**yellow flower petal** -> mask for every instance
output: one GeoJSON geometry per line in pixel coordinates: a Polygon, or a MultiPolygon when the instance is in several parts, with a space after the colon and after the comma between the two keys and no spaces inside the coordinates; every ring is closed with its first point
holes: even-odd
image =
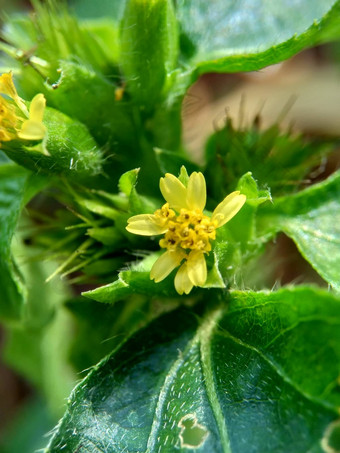
{"type": "Polygon", "coordinates": [[[189,255],[187,261],[187,270],[188,276],[191,282],[195,286],[202,286],[206,282],[207,276],[207,268],[204,253],[200,251],[192,251],[189,255]]]}
{"type": "Polygon", "coordinates": [[[171,174],[167,173],[164,178],[160,178],[160,189],[162,194],[165,199],[169,204],[171,208],[178,211],[182,208],[187,208],[186,199],[187,192],[187,188],[182,184],[180,180],[171,174]]]}
{"type": "Polygon", "coordinates": [[[14,100],[14,101],[20,109],[25,115],[27,118],[28,116],[28,111],[26,106],[24,102],[19,96],[17,93],[16,89],[13,82],[12,73],[5,73],[0,76],[0,93],[8,96],[14,100]]]}
{"type": "Polygon", "coordinates": [[[46,106],[46,100],[43,94],[40,93],[35,96],[32,100],[30,105],[29,114],[29,119],[36,122],[42,122],[43,120],[44,111],[46,106]]]}
{"type": "Polygon", "coordinates": [[[175,277],[175,281],[174,282],[176,291],[181,295],[184,293],[189,294],[193,287],[194,286],[190,279],[188,275],[187,263],[186,262],[182,264],[175,277]]]}
{"type": "Polygon", "coordinates": [[[166,225],[159,225],[159,217],[153,214],[141,214],[132,217],[128,219],[128,225],[126,226],[126,230],[133,234],[137,234],[147,236],[151,236],[161,234],[166,232],[168,228],[166,225]]]}
{"type": "Polygon", "coordinates": [[[217,221],[217,228],[221,227],[237,214],[244,204],[246,200],[246,196],[242,194],[241,195],[239,191],[235,191],[228,195],[215,209],[212,216],[212,221],[217,221]]]}
{"type": "Polygon", "coordinates": [[[204,175],[200,172],[193,172],[190,176],[188,183],[187,190],[187,195],[186,199],[188,208],[191,210],[197,209],[203,211],[206,203],[206,185],[204,175]]]}
{"type": "Polygon", "coordinates": [[[18,137],[25,140],[42,140],[46,134],[47,131],[45,125],[41,122],[34,121],[29,119],[29,120],[24,121],[19,132],[18,133],[18,137]]]}
{"type": "Polygon", "coordinates": [[[150,278],[154,280],[157,283],[161,281],[167,277],[175,268],[179,266],[184,256],[182,253],[175,251],[170,251],[168,250],[160,256],[154,264],[151,270],[150,274],[150,278]]]}

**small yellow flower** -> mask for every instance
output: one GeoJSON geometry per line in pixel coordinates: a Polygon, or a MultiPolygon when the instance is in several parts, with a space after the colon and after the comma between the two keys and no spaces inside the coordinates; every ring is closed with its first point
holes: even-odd
{"type": "Polygon", "coordinates": [[[211,217],[205,215],[203,211],[206,203],[206,185],[204,175],[199,172],[193,172],[190,176],[186,187],[176,176],[167,173],[164,178],[160,178],[160,191],[167,202],[153,214],[142,214],[131,217],[126,228],[129,232],[140,235],[150,236],[164,234],[164,236],[159,242],[160,247],[167,250],[157,260],[151,269],[150,276],[156,283],[166,278],[175,268],[180,267],[175,276],[175,289],[180,294],[188,294],[194,286],[201,286],[205,284],[207,277],[207,267],[204,255],[209,253],[211,249],[210,241],[216,239],[216,229],[222,226],[235,216],[245,203],[247,197],[238,191],[233,192],[224,199],[214,210],[211,217]]]}
{"type": "Polygon", "coordinates": [[[43,117],[46,104],[45,97],[41,93],[36,95],[31,101],[29,111],[26,106],[24,101],[19,96],[14,85],[11,73],[5,73],[0,76],[0,108],[0,143],[17,139],[30,140],[43,140],[46,134],[46,128],[43,122],[43,117]],[[4,95],[11,99],[4,98],[4,95]]]}

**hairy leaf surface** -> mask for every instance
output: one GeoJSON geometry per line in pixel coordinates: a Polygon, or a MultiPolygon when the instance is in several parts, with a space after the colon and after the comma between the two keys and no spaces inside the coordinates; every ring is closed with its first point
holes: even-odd
{"type": "Polygon", "coordinates": [[[182,27],[183,35],[183,50],[190,62],[196,66],[199,73],[211,71],[226,72],[249,71],[258,69],[284,60],[306,47],[309,47],[325,39],[332,39],[338,32],[335,26],[337,19],[339,3],[332,0],[325,0],[321,2],[317,0],[281,0],[273,2],[269,0],[258,0],[254,1],[244,0],[235,2],[219,0],[207,2],[203,0],[178,0],[177,5],[177,15],[182,27]]]}
{"type": "MultiPolygon", "coordinates": [[[[276,293],[233,292],[227,303],[219,304],[208,313],[180,309],[160,318],[126,342],[123,346],[93,369],[76,388],[71,396],[68,409],[47,449],[49,453],[82,451],[137,452],[168,452],[193,450],[208,453],[284,452],[321,451],[320,441],[327,426],[336,418],[340,402],[339,385],[340,331],[339,327],[340,301],[328,293],[305,287],[294,289],[284,289],[276,293]]],[[[212,304],[217,292],[211,291],[210,298],[212,304]]]]}

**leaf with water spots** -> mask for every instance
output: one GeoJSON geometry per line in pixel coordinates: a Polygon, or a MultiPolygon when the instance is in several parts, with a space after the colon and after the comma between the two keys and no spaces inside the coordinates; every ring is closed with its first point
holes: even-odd
{"type": "Polygon", "coordinates": [[[215,299],[216,305],[207,312],[201,307],[191,310],[182,308],[160,318],[132,337],[108,358],[99,363],[75,389],[70,397],[68,409],[55,432],[46,453],[103,452],[117,453],[130,452],[164,453],[196,451],[202,453],[227,453],[272,452],[281,453],[321,452],[320,442],[328,427],[336,420],[340,402],[338,378],[340,367],[340,300],[326,292],[306,287],[277,291],[276,293],[232,292],[223,303],[217,301],[217,291],[209,291],[210,307],[215,299]]]}

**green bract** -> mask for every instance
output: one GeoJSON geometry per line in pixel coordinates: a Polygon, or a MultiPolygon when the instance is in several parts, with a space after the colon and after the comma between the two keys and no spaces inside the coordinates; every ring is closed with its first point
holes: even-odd
{"type": "Polygon", "coordinates": [[[32,0],[35,13],[7,16],[2,26],[0,46],[0,315],[5,333],[3,356],[7,364],[31,383],[41,398],[28,406],[24,416],[0,446],[4,453],[24,452],[43,448],[44,453],[118,452],[169,453],[194,451],[200,453],[326,453],[339,451],[340,301],[340,173],[330,166],[338,139],[282,129],[281,123],[262,128],[259,114],[249,126],[237,127],[230,118],[208,138],[199,157],[191,153],[182,135],[183,114],[200,107],[201,99],[189,88],[202,74],[254,71],[278,63],[311,46],[340,40],[340,0],[227,1],[221,0],[74,0],[71,11],[62,0],[32,0]],[[283,244],[296,244],[294,267],[283,244]],[[41,434],[51,429],[48,442],[41,434]],[[322,171],[330,155],[327,172],[322,171]]]}

